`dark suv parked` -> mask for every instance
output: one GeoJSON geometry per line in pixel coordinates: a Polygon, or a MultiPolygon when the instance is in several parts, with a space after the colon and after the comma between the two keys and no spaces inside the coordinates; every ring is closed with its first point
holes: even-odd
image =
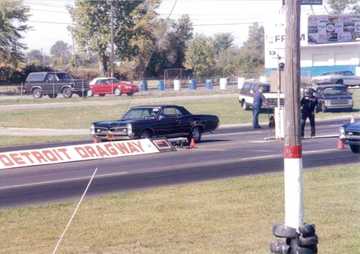
{"type": "Polygon", "coordinates": [[[352,111],[353,107],[353,101],[352,94],[347,91],[347,87],[345,85],[337,84],[326,84],[324,85],[319,85],[314,87],[315,89],[319,104],[318,105],[318,111],[325,112],[331,110],[352,111]]]}
{"type": "Polygon", "coordinates": [[[80,96],[86,96],[89,89],[89,85],[88,81],[82,80],[73,79],[68,73],[62,72],[31,72],[28,76],[25,83],[24,89],[26,94],[32,94],[34,98],[40,98],[44,95],[47,95],[51,98],[56,98],[58,94],[62,94],[63,98],[71,98],[74,93],[80,96]]]}

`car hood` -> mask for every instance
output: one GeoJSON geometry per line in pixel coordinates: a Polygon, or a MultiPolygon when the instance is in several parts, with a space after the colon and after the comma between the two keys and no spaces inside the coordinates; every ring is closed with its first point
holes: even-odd
{"type": "Polygon", "coordinates": [[[95,122],[93,124],[97,127],[112,128],[114,127],[125,126],[128,124],[133,124],[135,123],[140,124],[145,123],[151,121],[153,121],[153,119],[145,120],[121,120],[122,119],[118,120],[102,121],[95,122]]]}
{"type": "Polygon", "coordinates": [[[349,123],[342,126],[345,127],[346,131],[360,131],[360,121],[353,123],[349,123]]]}
{"type": "Polygon", "coordinates": [[[102,127],[109,128],[121,126],[125,126],[129,123],[133,123],[135,121],[131,120],[111,120],[109,121],[102,121],[94,122],[93,124],[97,127],[102,127]]]}
{"type": "Polygon", "coordinates": [[[322,96],[322,98],[327,99],[352,99],[352,96],[348,94],[340,94],[336,95],[326,95],[322,96]]]}

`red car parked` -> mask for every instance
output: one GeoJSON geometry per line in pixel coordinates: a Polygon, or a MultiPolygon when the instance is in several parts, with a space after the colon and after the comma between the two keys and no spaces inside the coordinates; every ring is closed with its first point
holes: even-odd
{"type": "Polygon", "coordinates": [[[96,78],[92,80],[89,84],[90,85],[90,89],[88,92],[88,96],[98,95],[100,96],[104,96],[107,94],[113,94],[117,96],[121,96],[122,94],[126,94],[130,96],[139,91],[139,88],[131,82],[127,81],[119,81],[118,79],[114,78],[100,77],[102,78],[96,78]]]}

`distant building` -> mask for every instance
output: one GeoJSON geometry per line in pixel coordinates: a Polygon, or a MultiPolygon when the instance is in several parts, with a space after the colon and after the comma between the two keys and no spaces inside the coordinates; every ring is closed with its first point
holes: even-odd
{"type": "MultiPolygon", "coordinates": [[[[310,15],[302,12],[301,23],[301,74],[303,78],[315,76],[332,71],[349,70],[360,76],[360,16],[354,16],[344,15],[340,16],[318,15],[310,15]]],[[[283,14],[279,19],[270,24],[268,22],[265,26],[265,67],[267,76],[272,76],[277,72],[278,64],[285,61],[284,57],[285,39],[285,15],[283,14]]]]}

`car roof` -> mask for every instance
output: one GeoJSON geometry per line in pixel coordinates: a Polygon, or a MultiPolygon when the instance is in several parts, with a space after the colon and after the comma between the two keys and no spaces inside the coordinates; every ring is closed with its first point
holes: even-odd
{"type": "Polygon", "coordinates": [[[117,79],[114,77],[98,77],[91,80],[94,81],[109,79],[117,79]]]}
{"type": "Polygon", "coordinates": [[[183,106],[168,104],[170,105],[166,104],[161,104],[163,105],[144,105],[134,106],[130,108],[155,108],[170,107],[183,107],[183,106]]]}
{"type": "Polygon", "coordinates": [[[330,83],[321,83],[316,85],[312,88],[317,88],[315,89],[319,88],[334,87],[342,87],[346,88],[346,86],[342,84],[330,83]]]}

